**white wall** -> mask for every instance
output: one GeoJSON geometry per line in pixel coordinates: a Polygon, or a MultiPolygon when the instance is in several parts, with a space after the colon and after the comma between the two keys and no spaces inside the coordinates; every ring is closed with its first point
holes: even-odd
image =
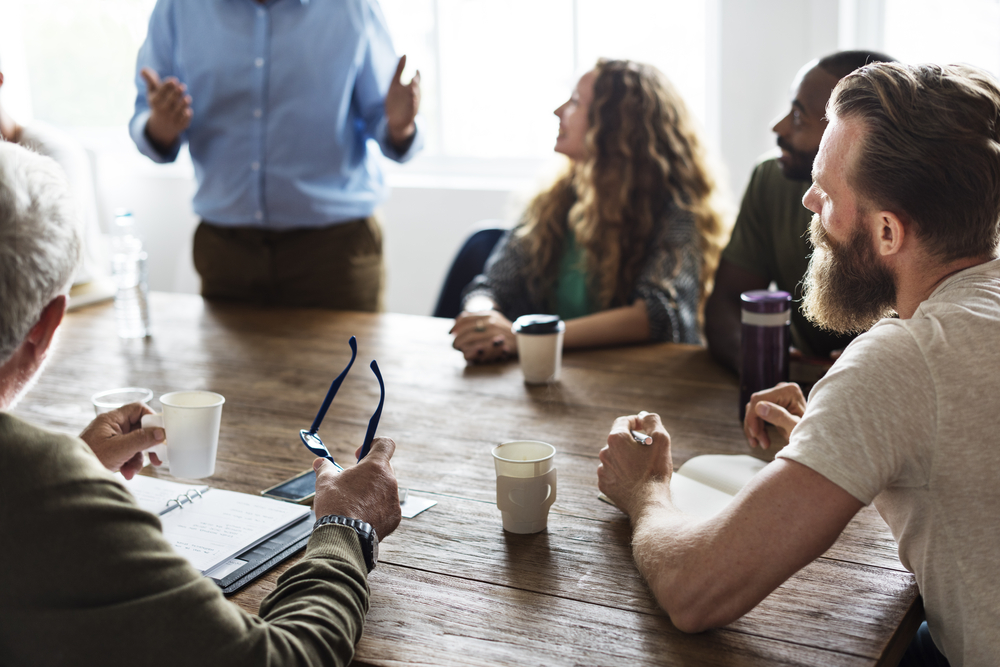
{"type": "MultiPolygon", "coordinates": [[[[712,10],[720,18],[708,48],[717,48],[708,61],[716,67],[709,80],[713,87],[708,100],[718,99],[716,110],[708,115],[708,135],[719,145],[733,194],[738,202],[755,159],[775,146],[770,127],[776,117],[787,112],[790,83],[800,66],[811,59],[851,45],[838,32],[838,21],[848,2],[854,8],[861,0],[719,0],[712,10]]],[[[484,173],[474,179],[469,173],[443,174],[439,164],[429,175],[419,161],[390,172],[393,194],[382,210],[388,277],[386,304],[390,311],[430,315],[451,259],[473,225],[486,218],[514,219],[519,204],[549,166],[529,162],[507,170],[506,178],[498,178],[496,165],[464,166],[484,173]]],[[[150,285],[155,290],[197,292],[199,283],[191,262],[190,241],[197,221],[189,206],[194,187],[190,163],[158,167],[138,154],[125,136],[113,142],[86,140],[96,157],[102,220],[107,220],[116,206],[132,209],[149,250],[150,285]]]]}

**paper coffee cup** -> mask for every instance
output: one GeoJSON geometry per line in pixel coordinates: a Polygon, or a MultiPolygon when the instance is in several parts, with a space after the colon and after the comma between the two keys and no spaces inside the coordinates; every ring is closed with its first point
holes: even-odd
{"type": "Polygon", "coordinates": [[[565,323],[556,315],[535,314],[518,317],[512,325],[512,331],[516,336],[518,354],[525,382],[529,384],[544,384],[558,381],[561,371],[561,358],[565,323]]]}
{"type": "Polygon", "coordinates": [[[546,529],[549,509],[556,499],[557,485],[556,469],[553,464],[556,450],[551,444],[535,441],[517,441],[500,444],[492,450],[497,476],[497,505],[501,512],[503,529],[509,532],[520,534],[536,533],[546,529]]]}
{"type": "Polygon", "coordinates": [[[151,449],[163,460],[159,453],[165,449],[169,462],[171,476],[193,479],[208,477],[214,474],[222,409],[225,399],[220,394],[206,391],[179,391],[163,395],[160,399],[164,411],[160,414],[142,416],[143,428],[159,426],[166,431],[166,442],[151,449]]]}

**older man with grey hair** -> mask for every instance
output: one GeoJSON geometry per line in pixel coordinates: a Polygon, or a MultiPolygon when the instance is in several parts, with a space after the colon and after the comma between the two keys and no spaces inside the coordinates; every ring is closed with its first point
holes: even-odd
{"type": "Polygon", "coordinates": [[[377,438],[366,459],[338,475],[330,463],[318,459],[315,513],[328,521],[317,521],[303,559],[289,569],[261,605],[259,618],[226,601],[219,588],[174,552],[162,534],[159,518],[141,510],[111,470],[130,477],[139,469],[141,452],[164,438],[162,429],[141,429],[138,424],[147,407],[137,403],[97,417],[78,438],[37,428],[5,412],[30,388],[51,350],[65,311],[66,295],[80,256],[80,235],[64,177],[56,162],[0,140],[0,503],[0,665],[241,665],[343,665],[351,661],[368,606],[367,572],[374,566],[362,553],[362,531],[335,521],[344,518],[368,524],[367,536],[387,537],[401,520],[396,483],[389,461],[395,446],[388,438],[377,438]]]}

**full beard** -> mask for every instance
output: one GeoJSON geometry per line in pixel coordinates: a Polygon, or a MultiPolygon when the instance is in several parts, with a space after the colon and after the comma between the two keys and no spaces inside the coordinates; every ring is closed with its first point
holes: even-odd
{"type": "Polygon", "coordinates": [[[895,315],[896,287],[894,275],[879,260],[863,225],[856,221],[850,237],[845,243],[838,243],[829,238],[817,215],[813,215],[810,229],[810,238],[814,249],[804,281],[803,313],[811,321],[821,327],[842,334],[863,333],[880,320],[895,315]]]}

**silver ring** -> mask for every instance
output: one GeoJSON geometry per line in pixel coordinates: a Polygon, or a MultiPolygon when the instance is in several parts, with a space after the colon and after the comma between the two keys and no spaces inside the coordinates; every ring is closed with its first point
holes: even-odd
{"type": "Polygon", "coordinates": [[[476,323],[475,328],[476,332],[481,332],[485,331],[486,327],[485,322],[485,318],[479,318],[476,323]]]}

